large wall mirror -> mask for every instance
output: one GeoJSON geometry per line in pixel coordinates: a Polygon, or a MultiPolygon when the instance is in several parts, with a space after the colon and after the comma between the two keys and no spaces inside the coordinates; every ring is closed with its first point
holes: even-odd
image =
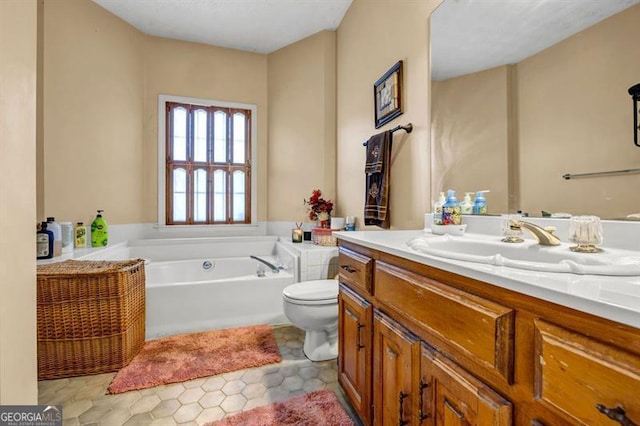
{"type": "Polygon", "coordinates": [[[592,214],[609,219],[630,219],[640,212],[640,174],[631,172],[564,179],[563,175],[571,175],[640,169],[640,149],[634,145],[632,99],[627,89],[640,82],[640,59],[637,30],[640,19],[640,0],[444,0],[431,16],[432,106],[432,194],[454,188],[460,201],[465,192],[487,190],[488,211],[491,215],[520,210],[536,217],[546,213],[592,214]]]}

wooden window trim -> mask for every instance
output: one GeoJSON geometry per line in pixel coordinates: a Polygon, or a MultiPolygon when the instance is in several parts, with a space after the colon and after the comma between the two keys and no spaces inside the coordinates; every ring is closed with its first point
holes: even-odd
{"type": "Polygon", "coordinates": [[[251,224],[251,192],[256,189],[251,187],[252,167],[251,161],[252,157],[252,111],[248,109],[225,107],[212,105],[208,106],[170,101],[166,101],[165,107],[165,225],[208,225],[251,224]],[[187,157],[184,161],[173,160],[173,150],[172,137],[174,124],[172,110],[183,106],[187,111],[187,141],[186,145],[187,157]],[[173,221],[173,169],[183,168],[187,171],[186,194],[186,221],[173,221]],[[207,161],[194,161],[193,156],[194,145],[193,128],[194,124],[193,115],[196,110],[207,110],[207,161]],[[194,221],[194,172],[199,169],[204,169],[207,173],[207,206],[206,213],[207,217],[205,221],[194,221]],[[214,122],[213,115],[217,110],[226,113],[226,159],[225,163],[213,161],[214,151],[213,143],[214,139],[214,122]],[[213,213],[214,209],[213,173],[218,170],[222,170],[225,174],[225,221],[214,221],[213,213]],[[234,116],[238,113],[244,114],[245,138],[245,163],[233,163],[233,132],[234,116]],[[233,221],[233,173],[238,170],[244,172],[244,221],[233,221]]]}

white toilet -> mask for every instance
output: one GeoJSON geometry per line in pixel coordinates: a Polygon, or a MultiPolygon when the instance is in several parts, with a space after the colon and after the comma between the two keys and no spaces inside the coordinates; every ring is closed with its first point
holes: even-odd
{"type": "Polygon", "coordinates": [[[338,324],[338,280],[333,279],[300,282],[287,286],[283,291],[283,303],[284,313],[291,323],[306,332],[303,349],[306,356],[312,361],[323,361],[337,358],[338,352],[337,332],[338,324]]]}

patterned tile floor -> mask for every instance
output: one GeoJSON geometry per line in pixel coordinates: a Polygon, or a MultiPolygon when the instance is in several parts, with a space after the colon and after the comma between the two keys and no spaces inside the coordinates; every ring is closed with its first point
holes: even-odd
{"type": "Polygon", "coordinates": [[[116,373],[39,381],[39,404],[63,405],[63,425],[102,425],[107,426],[136,425],[201,425],[239,412],[324,388],[333,390],[349,414],[353,417],[353,411],[346,401],[337,380],[337,361],[313,362],[305,357],[302,350],[304,332],[292,326],[274,327],[274,333],[283,358],[281,363],[172,384],[114,395],[107,395],[106,390],[116,373]]]}

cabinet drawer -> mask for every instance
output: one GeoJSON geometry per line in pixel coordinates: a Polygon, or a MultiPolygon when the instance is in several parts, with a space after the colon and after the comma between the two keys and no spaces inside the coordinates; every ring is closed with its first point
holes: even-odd
{"type": "Polygon", "coordinates": [[[568,417],[573,422],[591,425],[612,425],[612,421],[595,407],[614,409],[623,419],[625,417],[633,422],[627,424],[640,424],[640,357],[594,340],[586,336],[564,329],[541,320],[535,320],[535,395],[537,399],[568,417]],[[626,414],[620,413],[621,408],[626,414]]]}
{"type": "Polygon", "coordinates": [[[352,287],[355,287],[369,294],[372,294],[372,270],[373,260],[370,258],[349,250],[340,247],[339,258],[339,272],[340,282],[346,283],[352,287]]]}
{"type": "Polygon", "coordinates": [[[382,262],[376,262],[375,298],[408,318],[412,319],[429,331],[460,350],[485,367],[496,371],[510,384],[513,380],[514,326],[514,311],[509,308],[438,282],[382,262]]]}

